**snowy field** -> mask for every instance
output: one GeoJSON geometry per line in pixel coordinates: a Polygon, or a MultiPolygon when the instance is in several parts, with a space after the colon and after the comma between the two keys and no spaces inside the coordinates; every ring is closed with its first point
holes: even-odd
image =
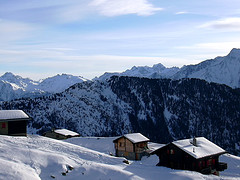
{"type": "Polygon", "coordinates": [[[0,136],[0,179],[13,180],[33,180],[41,179],[45,180],[52,179],[76,180],[83,179],[103,180],[134,179],[138,180],[149,179],[147,180],[168,179],[178,180],[185,179],[207,180],[228,179],[240,179],[240,158],[229,154],[221,156],[221,161],[228,163],[228,169],[221,173],[219,177],[212,175],[203,175],[197,172],[174,170],[168,168],[155,166],[159,160],[157,156],[144,157],[141,161],[129,161],[130,164],[123,163],[124,158],[120,158],[109,155],[114,153],[114,149],[112,141],[115,138],[74,138],[63,141],[56,140],[35,135],[32,135],[27,137],[20,137],[0,136]]]}

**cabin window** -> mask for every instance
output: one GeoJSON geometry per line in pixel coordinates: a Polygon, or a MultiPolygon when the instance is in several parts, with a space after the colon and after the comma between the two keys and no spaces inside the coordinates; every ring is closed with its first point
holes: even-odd
{"type": "Polygon", "coordinates": [[[212,159],[212,164],[215,165],[216,161],[215,159],[212,159]]]}
{"type": "Polygon", "coordinates": [[[119,145],[120,147],[124,147],[124,143],[122,142],[120,142],[119,145]]]}
{"type": "Polygon", "coordinates": [[[5,129],[6,127],[6,123],[4,121],[2,124],[2,128],[5,129]]]}
{"type": "Polygon", "coordinates": [[[175,154],[174,150],[172,149],[171,148],[170,153],[171,155],[175,154]]]}

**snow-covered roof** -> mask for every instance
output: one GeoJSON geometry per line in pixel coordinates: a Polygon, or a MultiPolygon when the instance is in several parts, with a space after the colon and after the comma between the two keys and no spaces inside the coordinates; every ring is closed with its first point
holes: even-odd
{"type": "Polygon", "coordinates": [[[207,139],[203,137],[197,137],[196,140],[196,146],[192,144],[193,140],[194,139],[185,139],[172,142],[172,144],[176,145],[178,147],[193,157],[197,159],[209,156],[218,154],[222,154],[226,152],[226,151],[218,146],[207,139]]]}
{"type": "Polygon", "coordinates": [[[79,134],[75,132],[65,129],[58,129],[53,131],[55,132],[62,135],[67,136],[78,136],[79,134]]]}
{"type": "Polygon", "coordinates": [[[166,146],[166,144],[162,144],[150,142],[148,142],[148,150],[149,148],[148,153],[151,153],[165,146],[166,146]]]}
{"type": "Polygon", "coordinates": [[[20,110],[0,110],[0,120],[9,120],[22,119],[27,120],[25,119],[30,119],[30,118],[24,111],[20,110]]]}
{"type": "Polygon", "coordinates": [[[127,138],[129,140],[133,143],[137,143],[142,142],[149,141],[149,139],[141,134],[142,133],[129,133],[131,134],[126,134],[114,140],[115,141],[120,138],[123,137],[127,138]]]}

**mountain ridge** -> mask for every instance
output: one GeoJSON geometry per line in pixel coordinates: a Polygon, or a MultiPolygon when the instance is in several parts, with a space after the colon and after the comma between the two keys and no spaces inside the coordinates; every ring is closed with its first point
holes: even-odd
{"type": "Polygon", "coordinates": [[[10,72],[6,72],[5,74],[0,77],[0,88],[1,90],[0,101],[7,101],[18,98],[27,97],[35,97],[44,95],[48,95],[52,93],[58,93],[63,91],[68,88],[72,85],[82,82],[86,81],[88,80],[84,78],[79,76],[76,76],[65,74],[58,75],[44,79],[37,81],[32,80],[29,78],[22,78],[22,77],[18,75],[14,75],[14,74],[10,72]]]}
{"type": "Polygon", "coordinates": [[[112,76],[128,76],[135,77],[158,78],[168,78],[173,79],[192,78],[196,78],[205,80],[209,82],[213,82],[221,84],[225,84],[233,88],[240,88],[240,49],[233,48],[228,55],[224,56],[220,56],[213,59],[206,60],[194,65],[185,65],[181,68],[175,67],[167,68],[163,65],[161,63],[153,65],[152,67],[146,66],[141,66],[137,67],[135,66],[121,73],[105,73],[101,76],[99,78],[95,78],[95,80],[104,80],[108,79],[112,76]]]}

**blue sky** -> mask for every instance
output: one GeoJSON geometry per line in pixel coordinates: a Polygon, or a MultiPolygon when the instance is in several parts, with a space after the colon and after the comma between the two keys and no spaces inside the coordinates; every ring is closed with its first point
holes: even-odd
{"type": "Polygon", "coordinates": [[[121,72],[134,66],[151,66],[154,64],[161,63],[167,67],[176,66],[180,67],[189,64],[195,64],[207,59],[227,55],[232,48],[240,48],[240,8],[238,0],[212,0],[204,1],[182,0],[170,0],[166,1],[160,0],[49,0],[0,0],[0,75],[6,72],[12,72],[21,76],[36,79],[44,78],[58,74],[65,73],[82,76],[90,79],[100,75],[106,72],[121,72]]]}

